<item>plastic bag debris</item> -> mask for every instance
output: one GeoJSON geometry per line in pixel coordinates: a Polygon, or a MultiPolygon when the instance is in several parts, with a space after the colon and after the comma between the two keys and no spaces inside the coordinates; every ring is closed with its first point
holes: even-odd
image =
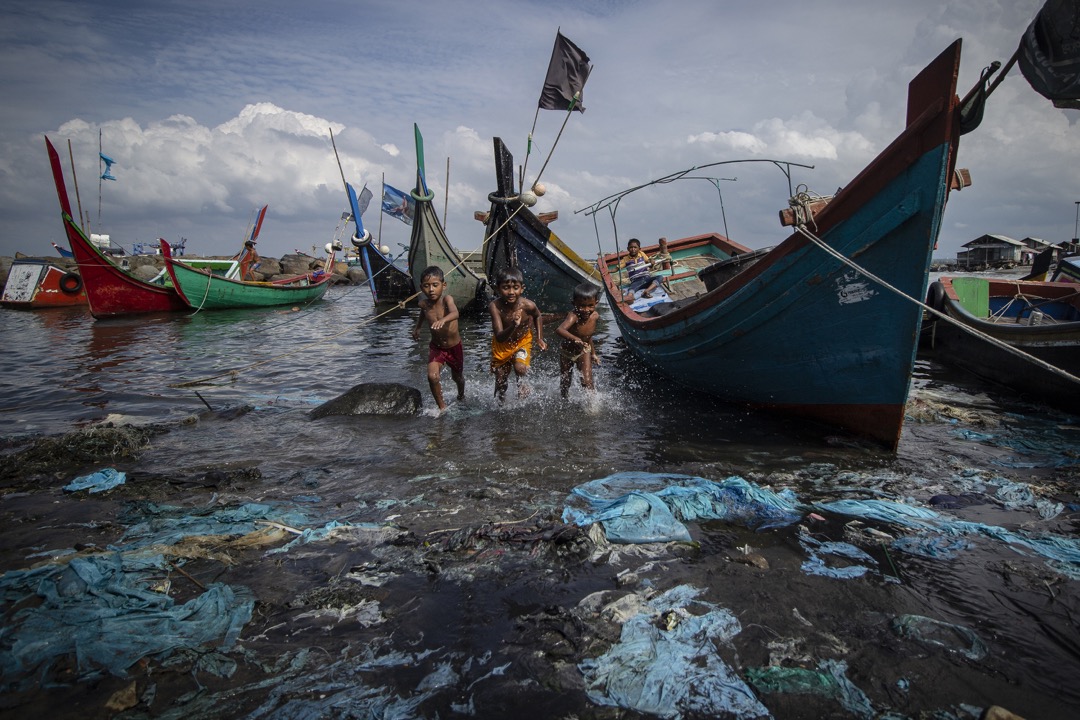
{"type": "Polygon", "coordinates": [[[716,645],[727,643],[741,631],[741,626],[731,611],[696,598],[703,591],[683,584],[642,603],[639,612],[628,617],[622,627],[620,641],[599,657],[585,660],[578,665],[586,684],[586,691],[590,699],[599,704],[620,707],[670,718],[679,718],[684,713],[707,717],[731,714],[738,717],[764,717],[770,714],[746,684],[716,653],[716,645]],[[669,631],[659,625],[664,614],[675,612],[680,618],[669,631]]]}
{"type": "Polygon", "coordinates": [[[803,533],[799,538],[800,544],[809,555],[809,559],[803,562],[801,570],[811,575],[817,575],[841,579],[848,579],[862,576],[871,569],[864,565],[854,564],[839,567],[826,565],[825,556],[838,557],[861,562],[876,566],[874,558],[856,546],[843,542],[819,541],[803,533]]]}
{"type": "Polygon", "coordinates": [[[974,631],[966,627],[918,615],[906,614],[893,619],[892,628],[899,636],[914,639],[923,644],[942,648],[962,655],[972,660],[981,660],[987,655],[987,647],[974,631]]]}
{"type": "Polygon", "coordinates": [[[837,700],[850,713],[857,717],[866,718],[875,718],[877,714],[869,698],[846,677],[847,664],[843,661],[831,660],[821,660],[816,671],[802,668],[773,666],[761,668],[749,668],[746,672],[748,680],[759,692],[770,693],[778,693],[813,694],[837,700]]]}
{"type": "Polygon", "coordinates": [[[223,649],[231,648],[244,625],[250,620],[254,603],[246,589],[217,584],[208,586],[202,594],[179,606],[168,595],[146,590],[146,570],[164,566],[164,559],[128,559],[116,552],[102,555],[74,558],[65,565],[48,565],[31,570],[9,572],[0,578],[0,588],[6,601],[38,596],[40,604],[19,610],[3,633],[5,652],[0,655],[0,677],[5,687],[34,679],[26,673],[65,655],[75,655],[78,671],[86,676],[100,668],[123,678],[127,668],[145,656],[167,657],[172,650],[212,643],[223,649]]]}
{"type": "Polygon", "coordinates": [[[113,468],[106,468],[95,473],[77,478],[63,488],[63,491],[69,493],[87,490],[92,494],[109,490],[126,482],[126,474],[113,468]]]}
{"type": "Polygon", "coordinates": [[[752,528],[761,529],[789,525],[802,517],[791,492],[774,493],[734,476],[718,483],[690,475],[623,472],[590,482],[572,489],[571,499],[580,498],[588,502],[591,512],[567,506],[564,510],[563,521],[585,526],[598,522],[602,523],[609,541],[631,543],[690,541],[690,535],[682,521],[709,519],[737,522],[752,528]]]}
{"type": "MultiPolygon", "coordinates": [[[[875,499],[845,499],[804,505],[788,490],[776,492],[754,485],[738,477],[730,477],[720,483],[689,475],[625,472],[592,481],[573,489],[563,512],[563,521],[583,526],[600,522],[610,542],[637,543],[684,541],[691,536],[682,521],[709,519],[736,522],[758,530],[794,524],[807,512],[823,512],[882,522],[915,531],[915,539],[893,541],[893,548],[925,556],[946,557],[969,546],[956,538],[981,537],[1004,543],[1021,554],[1031,551],[1046,558],[1055,570],[1080,580],[1080,539],[1047,534],[1041,536],[953,518],[930,509],[906,503],[875,499]],[[587,501],[589,508],[584,510],[569,505],[579,500],[587,501]]],[[[815,562],[810,569],[822,569],[815,562]]]]}

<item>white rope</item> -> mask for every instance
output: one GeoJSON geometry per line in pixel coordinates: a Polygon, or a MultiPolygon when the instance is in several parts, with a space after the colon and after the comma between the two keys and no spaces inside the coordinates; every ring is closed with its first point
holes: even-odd
{"type": "Polygon", "coordinates": [[[816,232],[817,227],[812,206],[814,203],[822,201],[827,202],[831,200],[833,196],[823,196],[810,192],[805,185],[800,184],[796,189],[796,193],[793,197],[789,198],[789,207],[792,209],[796,226],[803,226],[812,222],[816,232]]]}
{"type": "Polygon", "coordinates": [[[796,230],[820,248],[853,269],[901,297],[908,300],[934,315],[983,340],[1001,349],[1023,358],[1044,369],[1070,381],[1080,384],[1080,378],[992,336],[958,321],[946,314],[929,306],[920,300],[913,298],[860,266],[826,244],[800,224],[796,230]]]}

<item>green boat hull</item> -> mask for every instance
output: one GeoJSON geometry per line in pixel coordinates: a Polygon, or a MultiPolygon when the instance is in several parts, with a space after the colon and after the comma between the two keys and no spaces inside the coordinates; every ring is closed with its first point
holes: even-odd
{"type": "Polygon", "coordinates": [[[315,301],[323,296],[331,283],[331,274],[310,274],[296,277],[284,282],[254,282],[229,279],[187,266],[181,261],[172,258],[164,241],[162,247],[168,270],[174,286],[184,301],[191,307],[197,309],[223,309],[268,307],[286,305],[301,305],[315,301]]]}

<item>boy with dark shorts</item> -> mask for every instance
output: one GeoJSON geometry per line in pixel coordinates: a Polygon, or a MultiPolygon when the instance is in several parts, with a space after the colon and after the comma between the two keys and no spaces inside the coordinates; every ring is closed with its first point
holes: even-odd
{"type": "Polygon", "coordinates": [[[555,332],[561,337],[560,355],[561,395],[567,398],[572,381],[573,369],[576,365],[581,377],[581,384],[587,391],[595,390],[592,373],[593,365],[599,363],[599,358],[595,350],[592,339],[596,329],[599,315],[596,309],[599,299],[600,289],[590,283],[581,283],[575,287],[573,295],[573,309],[567,315],[555,332]]]}
{"type": "Polygon", "coordinates": [[[447,285],[443,271],[438,266],[431,266],[423,270],[421,277],[421,291],[423,296],[419,303],[420,313],[412,332],[413,339],[418,340],[421,327],[426,320],[431,330],[427,371],[430,389],[440,411],[447,407],[443,397],[440,377],[443,364],[449,366],[452,377],[458,388],[458,400],[464,400],[465,384],[463,373],[464,360],[462,343],[458,327],[459,313],[452,296],[445,293],[447,285]]]}

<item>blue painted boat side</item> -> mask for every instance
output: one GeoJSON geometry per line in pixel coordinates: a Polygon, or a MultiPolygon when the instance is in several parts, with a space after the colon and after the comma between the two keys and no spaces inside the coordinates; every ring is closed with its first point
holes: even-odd
{"type": "Polygon", "coordinates": [[[548,237],[539,237],[528,223],[511,221],[512,229],[517,235],[517,261],[525,279],[526,293],[544,312],[557,312],[571,308],[574,287],[584,282],[599,286],[599,282],[580,269],[548,243],[548,237]]]}
{"type": "MultiPolygon", "coordinates": [[[[723,286],[699,299],[701,313],[689,304],[674,322],[620,322],[620,330],[629,347],[648,364],[681,383],[731,401],[773,405],[831,405],[836,404],[903,405],[906,401],[921,318],[921,308],[877,285],[796,234],[773,252],[753,280],[713,305],[708,295],[722,295],[723,286]]],[[[830,229],[822,238],[829,245],[915,299],[925,297],[928,266],[940,223],[950,146],[946,143],[925,154],[846,220],[830,229]]]]}
{"type": "Polygon", "coordinates": [[[490,282],[494,283],[496,274],[502,269],[516,266],[524,276],[527,296],[538,304],[543,312],[560,312],[571,308],[574,288],[585,281],[599,287],[601,282],[594,265],[582,259],[527,207],[519,202],[515,188],[513,157],[499,137],[493,138],[497,190],[489,195],[492,204],[485,227],[484,253],[484,267],[490,282]]]}

